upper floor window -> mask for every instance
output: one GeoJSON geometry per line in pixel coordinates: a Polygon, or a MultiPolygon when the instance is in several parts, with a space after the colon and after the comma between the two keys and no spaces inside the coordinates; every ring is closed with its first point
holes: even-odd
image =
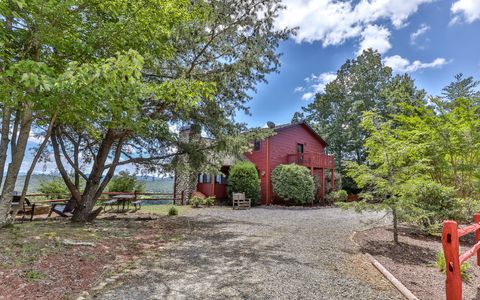
{"type": "Polygon", "coordinates": [[[261,140],[256,139],[255,141],[254,139],[254,145],[253,150],[255,151],[259,151],[261,147],[261,140]]]}
{"type": "Polygon", "coordinates": [[[302,144],[298,143],[297,146],[297,153],[304,153],[304,144],[302,144]]]}

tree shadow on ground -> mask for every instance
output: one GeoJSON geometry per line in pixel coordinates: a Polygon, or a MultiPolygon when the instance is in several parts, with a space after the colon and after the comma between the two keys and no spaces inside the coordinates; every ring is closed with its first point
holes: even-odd
{"type": "Polygon", "coordinates": [[[250,298],[254,295],[261,295],[258,272],[268,273],[280,264],[292,266],[315,267],[298,260],[294,254],[290,254],[280,251],[281,245],[264,243],[264,237],[253,232],[248,234],[237,228],[246,226],[254,231],[255,226],[265,227],[266,224],[214,218],[186,218],[184,224],[190,232],[187,238],[178,245],[162,252],[155,261],[142,261],[142,267],[145,271],[128,279],[124,286],[127,290],[144,295],[150,294],[154,298],[184,298],[189,299],[208,298],[212,299],[239,298],[250,298]]]}

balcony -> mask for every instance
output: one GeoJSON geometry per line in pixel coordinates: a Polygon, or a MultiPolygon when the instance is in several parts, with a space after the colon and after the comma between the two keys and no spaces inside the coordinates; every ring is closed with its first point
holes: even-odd
{"type": "Polygon", "coordinates": [[[334,169],[334,156],[326,155],[322,153],[296,153],[294,154],[287,154],[287,161],[289,164],[293,163],[305,166],[310,168],[312,167],[317,168],[334,169]]]}

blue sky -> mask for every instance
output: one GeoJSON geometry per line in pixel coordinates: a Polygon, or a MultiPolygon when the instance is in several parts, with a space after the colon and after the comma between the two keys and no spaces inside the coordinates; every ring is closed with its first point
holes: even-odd
{"type": "Polygon", "coordinates": [[[334,78],[334,72],[349,58],[353,58],[363,48],[371,47],[381,52],[385,63],[391,66],[396,73],[409,73],[416,81],[417,86],[424,89],[431,95],[438,95],[443,87],[450,82],[455,74],[460,73],[480,79],[480,0],[376,0],[344,1],[322,0],[283,0],[287,8],[280,16],[276,26],[299,27],[298,35],[282,43],[278,51],[282,53],[280,73],[268,75],[268,84],[259,84],[257,93],[252,93],[253,99],[250,103],[252,116],[238,115],[238,121],[245,122],[252,126],[263,126],[269,120],[278,124],[289,122],[294,112],[311,102],[314,91],[321,91],[326,83],[334,78]]]}

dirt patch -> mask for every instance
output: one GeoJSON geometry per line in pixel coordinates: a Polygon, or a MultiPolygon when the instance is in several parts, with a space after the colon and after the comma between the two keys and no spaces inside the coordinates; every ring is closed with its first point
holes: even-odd
{"type": "MultiPolygon", "coordinates": [[[[360,245],[362,251],[370,253],[409,289],[420,299],[430,300],[445,299],[445,274],[441,273],[434,265],[437,253],[442,250],[441,237],[426,237],[413,228],[405,227],[400,227],[400,245],[394,245],[391,230],[387,227],[380,227],[357,233],[355,239],[360,245]]],[[[468,272],[471,281],[463,283],[463,299],[480,299],[480,289],[477,288],[480,277],[480,267],[476,266],[475,258],[471,258],[468,262],[471,266],[468,272]]],[[[469,235],[461,241],[460,253],[462,253],[469,249],[474,243],[469,235]]]]}
{"type": "Polygon", "coordinates": [[[83,226],[78,226],[64,219],[41,220],[18,224],[13,227],[0,230],[0,289],[0,299],[74,299],[78,294],[95,286],[101,279],[119,272],[133,262],[153,251],[157,251],[170,241],[180,236],[186,227],[184,217],[171,217],[141,214],[130,214],[124,216],[106,215],[93,223],[83,226]],[[69,245],[79,242],[84,245],[69,245]]]}

